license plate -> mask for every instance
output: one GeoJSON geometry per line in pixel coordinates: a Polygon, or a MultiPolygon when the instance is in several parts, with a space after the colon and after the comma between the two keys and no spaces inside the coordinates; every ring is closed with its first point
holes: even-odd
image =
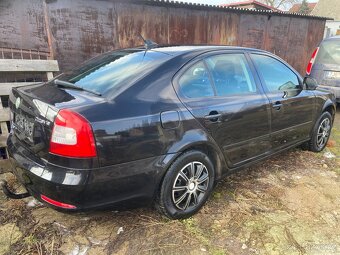
{"type": "Polygon", "coordinates": [[[28,139],[32,141],[33,135],[34,122],[33,122],[29,120],[24,116],[20,114],[15,114],[15,122],[14,122],[16,127],[27,136],[28,139]]]}
{"type": "Polygon", "coordinates": [[[340,72],[336,71],[325,71],[324,74],[324,78],[330,80],[340,79],[340,72]]]}

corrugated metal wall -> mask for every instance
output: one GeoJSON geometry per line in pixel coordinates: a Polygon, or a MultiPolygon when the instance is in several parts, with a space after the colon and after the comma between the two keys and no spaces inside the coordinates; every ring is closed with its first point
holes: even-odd
{"type": "Polygon", "coordinates": [[[28,1],[14,0],[0,0],[0,47],[28,48],[43,50],[52,50],[55,58],[59,61],[62,70],[68,69],[93,56],[112,49],[123,47],[128,47],[142,44],[138,34],[142,34],[146,37],[163,44],[213,44],[236,45],[263,49],[273,52],[286,60],[302,74],[313,50],[322,39],[325,23],[324,19],[300,16],[223,9],[157,2],[137,1],[114,1],[104,0],[100,1],[90,0],[32,0],[28,1]]]}

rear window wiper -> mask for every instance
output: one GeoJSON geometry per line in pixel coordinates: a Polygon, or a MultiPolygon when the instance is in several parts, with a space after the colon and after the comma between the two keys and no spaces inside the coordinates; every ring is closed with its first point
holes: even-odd
{"type": "Polygon", "coordinates": [[[59,87],[74,89],[88,92],[94,94],[98,96],[101,96],[101,94],[95,91],[90,90],[77,86],[72,83],[65,81],[57,79],[55,79],[53,83],[59,87]]]}

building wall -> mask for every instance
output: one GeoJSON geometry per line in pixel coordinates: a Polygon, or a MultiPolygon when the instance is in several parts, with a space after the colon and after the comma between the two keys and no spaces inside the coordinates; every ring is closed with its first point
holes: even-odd
{"type": "Polygon", "coordinates": [[[340,35],[340,0],[319,0],[312,12],[313,15],[323,16],[326,17],[334,19],[335,20],[328,20],[326,23],[324,34],[324,38],[326,38],[337,35],[340,35]]]}
{"type": "Polygon", "coordinates": [[[326,24],[325,29],[324,38],[326,38],[334,36],[340,36],[340,21],[327,21],[326,24]]]}
{"type": "Polygon", "coordinates": [[[273,52],[286,60],[302,74],[303,74],[313,50],[319,43],[323,37],[325,20],[308,17],[251,11],[245,11],[197,6],[185,4],[143,1],[77,0],[32,0],[28,1],[14,0],[0,0],[0,47],[27,48],[42,50],[51,50],[58,61],[62,70],[70,69],[87,59],[103,52],[117,48],[141,45],[140,34],[155,41],[160,44],[209,44],[234,45],[264,49],[273,52]]]}
{"type": "Polygon", "coordinates": [[[323,16],[325,17],[332,18],[336,21],[340,21],[340,1],[338,0],[319,0],[312,12],[313,15],[323,16]]]}

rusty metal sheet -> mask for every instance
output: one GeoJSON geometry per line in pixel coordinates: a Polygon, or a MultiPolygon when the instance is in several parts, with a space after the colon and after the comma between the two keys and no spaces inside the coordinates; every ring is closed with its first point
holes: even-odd
{"type": "Polygon", "coordinates": [[[150,38],[159,44],[168,44],[169,42],[169,28],[167,20],[168,18],[168,9],[164,7],[156,7],[144,6],[144,10],[143,11],[145,16],[144,21],[143,32],[143,36],[146,38],[150,38]]]}
{"type": "Polygon", "coordinates": [[[13,48],[32,49],[44,51],[48,51],[48,45],[46,39],[46,34],[44,18],[42,1],[38,0],[23,1],[5,0],[0,0],[0,15],[1,19],[0,26],[0,47],[9,48],[13,48]]]}
{"type": "Polygon", "coordinates": [[[279,16],[270,16],[269,20],[268,20],[266,28],[264,41],[264,45],[263,49],[271,52],[279,56],[284,59],[286,54],[286,50],[288,42],[288,36],[287,36],[289,32],[290,18],[279,16]]]}
{"type": "Polygon", "coordinates": [[[48,3],[47,7],[48,11],[49,21],[56,57],[59,61],[62,70],[73,68],[74,66],[91,57],[99,54],[119,47],[117,32],[116,13],[117,11],[113,3],[108,1],[78,1],[59,0],[48,3]]]}
{"type": "Polygon", "coordinates": [[[305,40],[306,34],[308,30],[308,20],[306,19],[292,18],[291,16],[290,20],[289,31],[287,35],[288,39],[287,43],[286,52],[284,59],[294,67],[300,74],[304,74],[306,66],[305,65],[305,60],[307,59],[306,50],[305,40]]]}
{"type": "Polygon", "coordinates": [[[124,4],[122,5],[116,5],[117,13],[118,34],[117,35],[119,39],[119,44],[121,48],[132,47],[138,45],[144,45],[139,36],[140,33],[145,34],[144,27],[144,15],[143,11],[144,7],[137,5],[130,7],[124,4]]]}
{"type": "Polygon", "coordinates": [[[168,44],[168,34],[167,13],[167,9],[163,7],[153,7],[140,5],[120,4],[116,4],[117,14],[118,34],[119,40],[119,44],[121,48],[132,47],[138,45],[143,45],[143,42],[139,35],[141,34],[144,38],[150,38],[154,41],[160,44],[168,44]]]}
{"type": "Polygon", "coordinates": [[[169,20],[169,44],[207,44],[207,12],[198,10],[196,11],[191,11],[187,9],[183,9],[181,8],[177,9],[173,8],[169,8],[168,18],[169,20]]]}
{"type": "Polygon", "coordinates": [[[239,37],[239,42],[240,46],[246,47],[250,47],[254,48],[263,49],[264,47],[265,32],[268,20],[268,17],[264,15],[259,15],[241,14],[240,18],[239,37]]]}
{"type": "Polygon", "coordinates": [[[54,56],[59,62],[61,70],[70,69],[93,56],[112,49],[141,45],[143,41],[137,36],[140,34],[161,44],[212,44],[235,45],[263,49],[273,52],[287,61],[302,74],[313,50],[322,39],[325,20],[321,18],[251,11],[243,11],[175,3],[169,3],[145,1],[79,0],[51,0],[47,1],[39,0],[24,1],[16,0],[1,0],[0,5],[1,22],[0,27],[0,47],[10,47],[48,51],[52,49],[54,56]]]}
{"type": "Polygon", "coordinates": [[[208,35],[207,42],[208,44],[229,45],[238,45],[239,33],[239,15],[234,13],[225,13],[213,11],[208,13],[208,35]]]}

